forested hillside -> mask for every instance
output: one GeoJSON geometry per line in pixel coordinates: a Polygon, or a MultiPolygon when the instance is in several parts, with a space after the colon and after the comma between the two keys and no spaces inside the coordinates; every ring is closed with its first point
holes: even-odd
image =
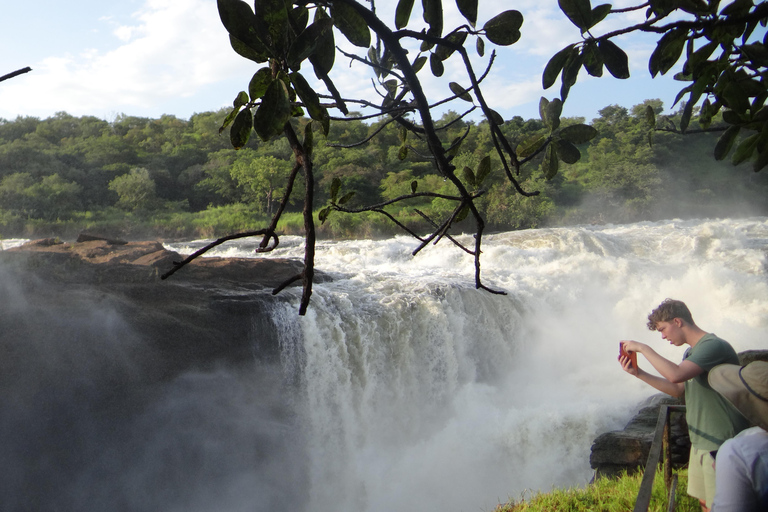
{"type": "MultiPolygon", "coordinates": [[[[52,236],[71,238],[84,231],[128,238],[193,238],[221,236],[265,224],[282,196],[283,177],[291,170],[292,152],[283,138],[264,143],[254,136],[242,150],[232,150],[227,130],[218,133],[227,110],[197,114],[186,120],[170,116],[153,119],[119,115],[111,122],[93,117],[75,117],[63,112],[44,120],[28,117],[0,121],[0,238],[52,236]]],[[[750,166],[715,161],[711,154],[719,133],[681,136],[657,131],[650,146],[644,108],[648,103],[661,113],[661,101],[651,100],[631,108],[607,105],[591,123],[600,134],[580,149],[583,158],[574,165],[564,165],[549,182],[534,165],[520,178],[524,189],[542,192],[530,199],[517,194],[506,179],[485,180],[489,191],[479,200],[492,231],[581,223],[618,223],[679,217],[718,217],[732,215],[768,214],[766,173],[753,173],[750,166]]],[[[327,141],[318,143],[314,153],[318,193],[316,207],[322,209],[334,177],[340,178],[344,192],[356,191],[348,204],[371,204],[411,192],[412,183],[443,179],[427,173],[431,164],[417,148],[401,161],[399,131],[391,124],[357,121],[332,123],[327,141]]],[[[325,237],[366,237],[396,234],[396,228],[385,217],[371,212],[357,215],[333,214],[318,230],[325,237]]],[[[491,153],[491,139],[485,123],[450,122],[456,115],[448,112],[440,122],[453,138],[470,131],[453,162],[459,170],[466,164],[475,169],[481,156],[491,153]]],[[[428,215],[452,206],[435,199],[388,212],[417,231],[427,228],[416,209],[428,215]]],[[[503,124],[509,139],[519,144],[547,130],[541,121],[516,117],[503,124]]],[[[302,222],[298,214],[303,205],[293,205],[296,215],[285,216],[279,232],[299,233],[302,222]]],[[[585,119],[563,118],[563,125],[583,123],[585,119]]],[[[448,180],[441,185],[446,194],[456,193],[448,180]]]]}

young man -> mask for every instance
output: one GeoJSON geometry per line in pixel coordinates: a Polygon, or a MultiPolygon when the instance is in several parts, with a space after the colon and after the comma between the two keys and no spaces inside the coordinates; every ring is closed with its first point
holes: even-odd
{"type": "Polygon", "coordinates": [[[661,376],[653,375],[639,368],[633,367],[629,357],[620,356],[619,361],[625,371],[661,391],[676,397],[685,395],[687,424],[692,445],[689,462],[688,494],[698,498],[704,511],[708,512],[715,494],[715,473],[711,451],[716,451],[723,442],[749,426],[748,422],[723,396],[711,389],[707,381],[708,371],[720,364],[739,364],[738,356],[731,345],[716,336],[701,329],[694,323],[690,311],[682,301],[667,299],[648,315],[648,329],[657,331],[674,346],[688,345],[681,363],[677,364],[661,356],[646,344],[628,340],[620,341],[626,351],[642,354],[661,376]]]}

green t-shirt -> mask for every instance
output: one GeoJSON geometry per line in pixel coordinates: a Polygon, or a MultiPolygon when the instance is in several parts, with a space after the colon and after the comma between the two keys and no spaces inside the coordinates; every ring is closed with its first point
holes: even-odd
{"type": "Polygon", "coordinates": [[[721,395],[712,389],[708,383],[708,372],[719,364],[739,364],[738,356],[730,344],[714,335],[708,333],[693,346],[686,350],[683,359],[693,362],[702,368],[705,372],[685,382],[686,418],[692,445],[701,450],[716,450],[723,442],[749,426],[749,421],[721,395]]]}

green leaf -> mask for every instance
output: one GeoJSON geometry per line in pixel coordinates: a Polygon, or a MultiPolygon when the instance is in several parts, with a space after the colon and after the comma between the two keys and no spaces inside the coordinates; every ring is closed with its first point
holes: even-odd
{"type": "Polygon", "coordinates": [[[715,145],[714,154],[715,159],[719,161],[725,158],[731,150],[737,138],[741,128],[738,126],[730,126],[720,137],[715,145]]]}
{"type": "Polygon", "coordinates": [[[474,188],[476,182],[475,175],[473,171],[469,166],[465,166],[462,171],[464,178],[464,180],[470,188],[474,188]]]}
{"type": "Polygon", "coordinates": [[[547,148],[544,159],[542,163],[542,170],[545,176],[545,180],[551,180],[557,173],[559,165],[559,161],[556,148],[554,144],[550,144],[547,148]]]}
{"type": "Polygon", "coordinates": [[[577,124],[568,126],[559,131],[559,135],[561,138],[574,144],[583,144],[591,140],[597,136],[598,132],[594,127],[584,124],[577,124]]]}
{"type": "Polygon", "coordinates": [[[326,109],[320,104],[320,100],[317,94],[304,78],[299,72],[295,72],[290,75],[294,89],[306,108],[311,118],[318,121],[322,121],[329,117],[326,109]]]}
{"type": "Polygon", "coordinates": [[[583,66],[591,76],[600,77],[603,75],[603,60],[595,42],[594,41],[590,41],[582,48],[583,66]]]}
{"type": "Polygon", "coordinates": [[[262,63],[268,61],[267,50],[263,48],[263,45],[250,43],[250,45],[243,42],[231,35],[230,36],[230,44],[234,51],[243,57],[258,63],[262,63]],[[253,49],[254,46],[259,48],[259,50],[253,49]]]}
{"type": "Polygon", "coordinates": [[[252,102],[262,98],[266,92],[269,85],[273,79],[271,69],[268,67],[263,67],[254,74],[249,84],[249,94],[252,102]]]}
{"type": "Polygon", "coordinates": [[[344,205],[345,204],[355,195],[355,191],[350,191],[343,196],[338,200],[338,204],[340,205],[344,205]]]}
{"type": "Polygon", "coordinates": [[[238,95],[233,102],[234,109],[235,108],[239,108],[247,104],[249,100],[249,96],[247,95],[249,94],[244,91],[240,91],[238,95]]]}
{"type": "Polygon", "coordinates": [[[217,6],[221,22],[230,35],[245,45],[252,43],[255,38],[252,34],[252,24],[255,20],[254,12],[248,4],[240,0],[217,0],[217,6]]]}
{"type": "Polygon", "coordinates": [[[706,98],[701,107],[699,113],[698,121],[701,127],[705,129],[710,126],[713,113],[714,110],[711,106],[709,98],[706,98]]]}
{"type": "Polygon", "coordinates": [[[331,7],[331,16],[334,24],[349,41],[353,45],[364,48],[368,48],[371,43],[371,37],[368,25],[364,18],[354,8],[347,4],[339,2],[334,2],[331,7]]]}
{"type": "Polygon", "coordinates": [[[740,124],[744,121],[741,116],[737,113],[731,110],[724,110],[722,115],[725,122],[729,124],[734,125],[740,124]]]}
{"type": "Polygon", "coordinates": [[[229,124],[231,124],[234,119],[239,112],[240,108],[238,107],[230,111],[224,120],[221,127],[219,128],[218,133],[221,134],[229,124]]]}
{"type": "Polygon", "coordinates": [[[760,135],[761,134],[757,133],[745,138],[736,148],[732,160],[733,165],[738,165],[751,157],[757,146],[760,135]]]}
{"type": "Polygon", "coordinates": [[[477,19],[478,9],[478,0],[456,0],[457,6],[460,12],[469,22],[472,27],[475,27],[477,19]]]}
{"type": "Polygon", "coordinates": [[[408,130],[404,125],[399,128],[398,137],[400,141],[400,142],[404,144],[407,140],[408,130]]]}
{"type": "Polygon", "coordinates": [[[254,115],[254,129],[261,139],[266,141],[282,132],[292,113],[292,107],[286,85],[280,78],[272,81],[263,97],[260,105],[254,115]]]}
{"type": "Polygon", "coordinates": [[[329,207],[326,207],[319,212],[318,217],[322,225],[323,224],[324,224],[333,208],[329,207]]]}
{"type": "Polygon", "coordinates": [[[441,77],[444,72],[444,66],[441,59],[437,57],[435,53],[430,54],[430,66],[432,73],[435,77],[441,77]]]}
{"type": "Polygon", "coordinates": [[[558,98],[554,98],[550,103],[546,98],[542,97],[539,104],[539,111],[541,118],[550,129],[550,131],[554,131],[559,127],[560,121],[560,116],[562,112],[562,101],[558,98]]]}
{"type": "Polygon", "coordinates": [[[469,205],[465,205],[458,213],[454,219],[455,222],[460,222],[464,220],[468,215],[470,211],[469,205]]]}
{"type": "Polygon", "coordinates": [[[499,126],[504,124],[504,120],[502,116],[496,111],[492,109],[489,109],[490,119],[494,124],[499,126]]]}
{"type": "Polygon", "coordinates": [[[687,39],[688,31],[683,29],[673,29],[663,35],[659,40],[656,47],[649,60],[649,70],[653,78],[659,73],[662,75],[666,74],[679,59],[685,46],[687,39]]]}
{"type": "MultiPolygon", "coordinates": [[[[463,46],[464,43],[468,34],[467,32],[463,31],[460,31],[452,33],[445,38],[449,42],[450,42],[456,45],[463,46]]],[[[447,45],[443,44],[439,44],[434,53],[443,61],[449,58],[453,54],[455,50],[447,45]]]]}
{"type": "Polygon", "coordinates": [[[490,173],[491,169],[491,157],[487,154],[479,163],[476,175],[476,181],[478,188],[485,179],[490,173]]]}
{"type": "Polygon", "coordinates": [[[570,89],[577,81],[578,74],[583,63],[584,55],[580,52],[578,48],[574,47],[563,69],[561,77],[561,89],[560,98],[562,101],[566,101],[570,89]]]}
{"type": "Polygon", "coordinates": [[[573,164],[579,161],[581,154],[578,148],[568,141],[564,139],[556,139],[555,144],[557,148],[557,153],[562,161],[568,164],[573,164]]]}
{"type": "Polygon", "coordinates": [[[399,149],[398,152],[398,158],[401,162],[402,161],[406,159],[408,155],[408,146],[404,144],[402,144],[399,149]]]}
{"type": "Polygon", "coordinates": [[[290,18],[295,25],[296,29],[300,31],[304,30],[307,26],[309,18],[309,10],[304,6],[297,6],[292,9],[289,14],[290,18]]]}
{"type": "Polygon", "coordinates": [[[558,52],[550,59],[545,68],[542,77],[542,84],[544,89],[547,89],[552,86],[563,69],[563,68],[576,44],[570,44],[558,52]]]}
{"type": "Polygon", "coordinates": [[[284,0],[255,0],[254,5],[254,26],[258,37],[274,55],[283,55],[287,49],[289,26],[289,18],[287,6],[284,0]]]}
{"type": "Polygon", "coordinates": [[[253,124],[253,118],[250,109],[242,109],[237,115],[230,131],[230,140],[234,149],[240,149],[248,142],[253,124]]]}
{"type": "Polygon", "coordinates": [[[619,48],[616,44],[606,38],[598,43],[598,48],[603,59],[605,65],[611,75],[618,79],[626,79],[630,77],[628,58],[625,52],[619,48]]]}
{"type": "Polygon", "coordinates": [[[750,108],[750,104],[748,96],[740,85],[733,81],[729,81],[724,87],[721,95],[726,106],[737,113],[743,114],[750,108]]]}
{"type": "Polygon", "coordinates": [[[326,18],[317,20],[299,34],[295,40],[291,45],[286,59],[290,68],[297,70],[300,68],[302,62],[315,52],[318,44],[322,39],[325,33],[332,30],[333,22],[326,18]]]}
{"type": "Polygon", "coordinates": [[[513,10],[508,10],[499,14],[487,22],[483,27],[487,38],[495,44],[502,46],[507,46],[513,44],[519,40],[521,36],[520,29],[524,20],[523,16],[519,11],[513,10]]]}
{"type": "Polygon", "coordinates": [[[540,135],[535,135],[525,140],[519,145],[517,147],[516,152],[517,156],[524,159],[529,157],[536,153],[548,140],[548,136],[545,134],[538,134],[540,135]]]}
{"type": "Polygon", "coordinates": [[[594,26],[598,23],[602,21],[610,12],[612,8],[612,4],[602,4],[592,9],[591,18],[591,24],[590,28],[594,26]]]}
{"type": "Polygon", "coordinates": [[[681,114],[680,127],[681,132],[685,132],[690,123],[692,115],[693,105],[694,107],[695,101],[689,100],[685,105],[681,114]]]}
{"type": "Polygon", "coordinates": [[[331,202],[335,202],[339,191],[341,187],[341,181],[339,177],[334,177],[332,181],[330,189],[330,194],[329,192],[331,202]]]}
{"type": "Polygon", "coordinates": [[[437,37],[442,37],[443,25],[443,15],[442,0],[422,0],[423,12],[423,20],[429,25],[428,34],[437,37]]]}
{"type": "MultiPolygon", "coordinates": [[[[314,66],[319,68],[321,72],[326,74],[330,72],[334,64],[336,51],[333,30],[323,31],[317,42],[315,50],[311,57],[311,61],[314,66]]],[[[315,12],[314,23],[320,22],[323,20],[331,20],[325,10],[321,8],[317,8],[315,12]]],[[[318,76],[319,79],[325,79],[321,76],[318,76]]]]}
{"type": "Polygon", "coordinates": [[[418,182],[415,180],[414,179],[411,183],[411,193],[414,194],[416,193],[418,185],[418,182]]]}
{"type": "Polygon", "coordinates": [[[572,23],[580,29],[583,34],[585,32],[593,25],[592,20],[592,12],[591,5],[589,0],[558,0],[559,7],[572,23]]]}
{"type": "Polygon", "coordinates": [[[485,52],[485,45],[484,41],[482,37],[477,37],[476,46],[476,50],[477,54],[481,57],[483,57],[485,52]]]}
{"type": "Polygon", "coordinates": [[[420,56],[416,58],[416,59],[412,65],[415,74],[416,73],[417,73],[423,68],[424,64],[428,61],[427,57],[420,55],[420,56]]]}
{"type": "Polygon", "coordinates": [[[414,0],[399,0],[396,8],[395,19],[395,25],[398,30],[406,27],[411,17],[412,11],[414,4],[414,0]]]}
{"type": "Polygon", "coordinates": [[[472,103],[473,99],[467,90],[456,82],[450,82],[449,85],[450,90],[458,97],[463,100],[472,103]]]}

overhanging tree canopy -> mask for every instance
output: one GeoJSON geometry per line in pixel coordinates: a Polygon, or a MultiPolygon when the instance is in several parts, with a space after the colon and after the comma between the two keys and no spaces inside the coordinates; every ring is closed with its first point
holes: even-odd
{"type": "MultiPolygon", "coordinates": [[[[429,154],[414,156],[432,161],[434,172],[455,186],[454,195],[421,189],[414,179],[409,193],[379,204],[350,207],[355,191],[343,191],[340,179],[332,180],[329,204],[318,214],[321,222],[335,212],[375,211],[397,222],[387,208],[423,197],[440,198],[454,205],[443,218],[425,218],[434,229],[426,237],[400,226],[421,242],[413,253],[446,238],[474,257],[475,286],[499,294],[482,283],[480,268],[481,247],[485,221],[476,201],[487,192],[482,184],[491,173],[502,173],[519,195],[532,196],[538,192],[522,189],[519,180],[521,166],[539,163],[547,180],[557,175],[559,162],[574,163],[582,157],[577,146],[594,138],[595,128],[582,124],[560,127],[563,104],[582,67],[593,76],[601,76],[604,68],[617,78],[629,77],[628,57],[611,39],[634,30],[662,34],[650,63],[651,74],[668,72],[686,49],[687,61],[680,78],[694,82],[680,93],[689,96],[680,129],[685,132],[698,101],[705,96],[699,119],[704,125],[720,110],[731,125],[716,148],[716,156],[724,157],[742,129],[758,132],[736,148],[740,158],[756,157],[756,170],[765,165],[766,108],[765,42],[755,39],[755,28],[766,25],[766,2],[737,0],[720,10],[717,0],[655,0],[627,9],[614,10],[609,3],[593,7],[589,0],[559,0],[560,9],[581,30],[583,41],[567,46],[552,58],[542,76],[545,90],[561,79],[560,97],[540,100],[540,114],[548,132],[514,147],[502,132],[503,119],[487,102],[481,89],[497,55],[493,49],[486,58],[486,44],[508,46],[520,40],[524,17],[518,10],[505,10],[487,20],[478,20],[478,0],[455,0],[465,22],[449,31],[444,25],[442,0],[422,0],[420,11],[413,0],[399,0],[393,21],[387,24],[377,15],[374,3],[361,3],[354,0],[256,0],[252,6],[240,0],[218,0],[219,12],[235,52],[259,65],[246,90],[239,93],[221,129],[229,125],[233,148],[243,147],[254,131],[263,141],[281,135],[289,141],[296,161],[285,179],[285,192],[270,225],[259,231],[226,236],[174,266],[165,278],[208,249],[237,237],[263,235],[260,251],[271,251],[280,242],[275,229],[300,173],[304,175],[304,226],[306,238],[304,270],[275,290],[274,294],[295,281],[303,280],[300,315],[306,311],[312,291],[315,245],[313,151],[316,131],[327,136],[331,117],[329,110],[339,110],[345,119],[361,117],[350,113],[350,105],[366,107],[399,126],[401,160],[414,155],[413,139],[425,142],[429,154]],[[432,111],[451,102],[467,102],[460,119],[479,108],[489,125],[495,151],[481,159],[476,168],[453,164],[466,135],[447,140],[446,127],[435,122],[432,111]],[[330,76],[338,55],[370,66],[373,78],[373,93],[365,98],[349,98],[330,76]],[[460,59],[465,83],[449,82],[450,97],[428,98],[421,83],[426,73],[442,78],[447,60],[460,59]],[[604,18],[645,8],[647,22],[598,36],[591,33],[604,18]],[[474,220],[474,247],[464,247],[449,235],[452,226],[468,217],[474,220]],[[310,66],[316,78],[324,83],[330,94],[318,94],[305,75],[310,66]],[[360,51],[352,53],[337,48],[334,29],[360,51]],[[469,56],[472,50],[485,60],[485,68],[479,74],[469,56]],[[307,115],[312,121],[302,127],[294,121],[307,115]],[[415,56],[406,49],[419,48],[415,56]],[[718,46],[721,53],[710,59],[718,46]]],[[[656,127],[655,111],[648,110],[648,121],[656,127]]]]}

